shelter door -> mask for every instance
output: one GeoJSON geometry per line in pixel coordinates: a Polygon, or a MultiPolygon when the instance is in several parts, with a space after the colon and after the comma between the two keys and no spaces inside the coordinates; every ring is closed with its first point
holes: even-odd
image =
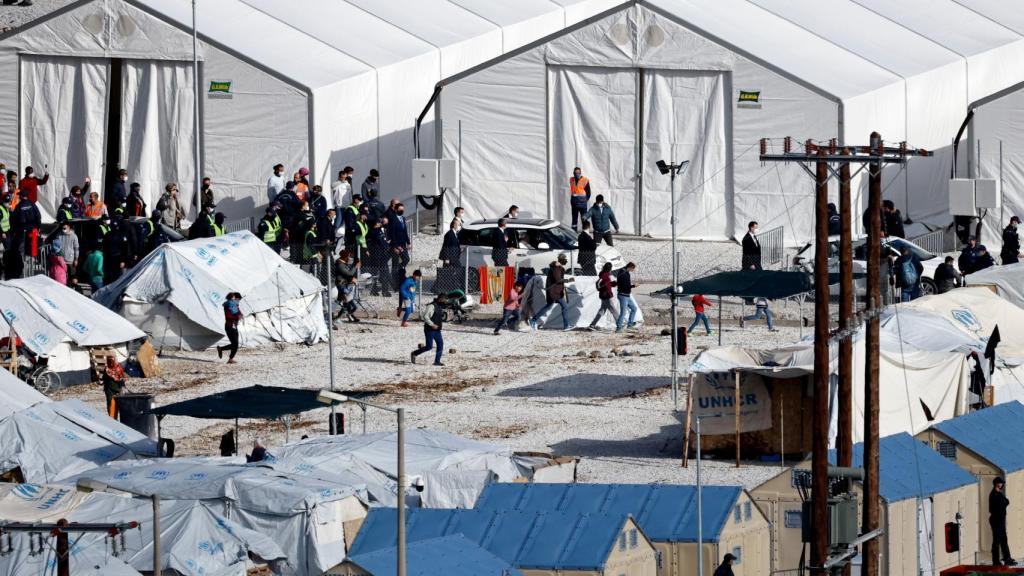
{"type": "Polygon", "coordinates": [[[109,67],[107,59],[22,55],[21,60],[21,130],[20,169],[31,165],[40,177],[47,165],[51,176],[47,186],[39,191],[39,208],[47,216],[54,217],[60,200],[72,185],[79,184],[88,175],[102,183],[105,143],[105,112],[107,108],[109,67]]]}
{"type": "Polygon", "coordinates": [[[671,233],[670,178],[659,173],[655,163],[659,160],[673,162],[690,161],[688,167],[676,181],[677,207],[677,234],[681,237],[721,237],[725,232],[731,210],[727,208],[726,181],[726,155],[724,82],[723,74],[716,72],[654,70],[644,70],[643,97],[645,114],[643,131],[642,228],[644,233],[665,236],[671,233]]]}
{"type": "Polygon", "coordinates": [[[150,209],[154,208],[167,183],[176,182],[179,186],[179,201],[185,206],[193,206],[194,173],[193,169],[194,123],[194,109],[195,103],[192,80],[192,64],[185,62],[145,60],[123,60],[123,78],[121,161],[129,172],[129,180],[140,182],[143,197],[150,209]]]}
{"type": "Polygon", "coordinates": [[[613,209],[623,233],[636,233],[638,220],[637,165],[637,70],[588,67],[551,67],[551,106],[550,135],[552,216],[566,224],[571,223],[569,180],[575,166],[579,166],[590,181],[593,195],[602,194],[613,209]]]}
{"type": "Polygon", "coordinates": [[[935,572],[934,559],[934,535],[933,502],[931,498],[918,499],[917,517],[918,535],[918,553],[919,569],[918,573],[922,576],[934,576],[935,572]]]}

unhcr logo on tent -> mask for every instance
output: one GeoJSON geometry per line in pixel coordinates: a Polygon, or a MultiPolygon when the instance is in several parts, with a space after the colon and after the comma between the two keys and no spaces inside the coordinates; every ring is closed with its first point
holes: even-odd
{"type": "Polygon", "coordinates": [[[131,476],[133,472],[129,471],[121,471],[114,474],[113,478],[116,480],[123,480],[131,476]]]}
{"type": "Polygon", "coordinates": [[[47,298],[44,298],[44,302],[48,305],[53,309],[55,310],[59,310],[59,308],[55,302],[51,299],[47,298]]]}
{"type": "Polygon", "coordinates": [[[196,249],[196,255],[201,259],[205,261],[208,266],[213,266],[217,261],[217,257],[212,254],[205,248],[200,248],[196,249]]]}
{"type": "Polygon", "coordinates": [[[3,310],[3,314],[8,323],[11,323],[17,320],[18,316],[10,309],[3,310]]]}
{"type": "Polygon", "coordinates": [[[219,292],[215,290],[208,291],[207,297],[210,302],[215,305],[219,305],[222,301],[222,296],[219,292]]]}
{"type": "Polygon", "coordinates": [[[970,311],[966,309],[955,309],[950,312],[953,318],[967,329],[976,333],[982,331],[983,327],[979,319],[970,311]]]}
{"type": "Polygon", "coordinates": [[[38,348],[42,348],[46,347],[50,343],[50,339],[45,333],[41,332],[36,332],[30,339],[30,341],[36,344],[38,348]]]}
{"type": "Polygon", "coordinates": [[[78,320],[68,321],[67,324],[68,326],[80,334],[84,334],[88,332],[89,328],[85,324],[78,320]]]}
{"type": "Polygon", "coordinates": [[[40,499],[42,494],[42,490],[39,486],[32,484],[18,484],[13,490],[14,494],[24,500],[29,501],[34,501],[40,499]]]}
{"type": "Polygon", "coordinates": [[[64,497],[70,493],[70,490],[66,489],[60,489],[50,496],[37,507],[37,509],[44,510],[50,509],[60,502],[64,497]]]}
{"type": "Polygon", "coordinates": [[[158,469],[152,471],[147,477],[154,480],[163,480],[167,479],[169,475],[169,471],[162,469],[158,469]]]}
{"type": "Polygon", "coordinates": [[[224,551],[224,547],[222,543],[218,542],[212,542],[208,540],[202,540],[198,545],[198,549],[202,552],[209,554],[210,556],[214,556],[224,551]]]}

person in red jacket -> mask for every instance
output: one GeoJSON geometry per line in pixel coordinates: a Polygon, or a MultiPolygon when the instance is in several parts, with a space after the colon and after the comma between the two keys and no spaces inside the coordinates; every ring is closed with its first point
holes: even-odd
{"type": "Polygon", "coordinates": [[[33,168],[30,166],[25,168],[25,175],[21,180],[19,184],[19,188],[27,193],[27,198],[34,203],[38,203],[38,186],[47,184],[49,177],[48,172],[43,175],[45,176],[41,179],[35,176],[33,168]]]}
{"type": "Polygon", "coordinates": [[[705,307],[713,307],[712,303],[709,301],[701,294],[697,294],[692,297],[691,302],[694,308],[695,314],[695,318],[693,322],[689,327],[687,331],[688,333],[692,334],[699,322],[702,322],[709,336],[712,335],[712,331],[710,327],[709,321],[705,313],[705,307]]]}
{"type": "Polygon", "coordinates": [[[606,262],[598,276],[597,286],[601,307],[588,327],[591,331],[597,330],[598,324],[604,315],[606,311],[611,313],[613,320],[619,316],[614,303],[615,297],[613,289],[618,283],[611,278],[612,266],[611,262],[606,262]]]}

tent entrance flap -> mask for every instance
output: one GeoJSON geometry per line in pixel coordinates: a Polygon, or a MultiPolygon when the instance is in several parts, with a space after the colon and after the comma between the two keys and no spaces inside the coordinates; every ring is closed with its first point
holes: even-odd
{"type": "MultiPolygon", "coordinates": [[[[98,181],[103,183],[104,203],[111,204],[111,195],[118,178],[118,172],[121,166],[121,141],[120,137],[122,126],[122,100],[123,96],[121,90],[109,90],[108,95],[105,153],[104,167],[106,172],[101,175],[97,175],[98,181]]],[[[110,60],[110,85],[119,87],[123,85],[123,59],[115,58],[110,60]]]]}
{"type": "Polygon", "coordinates": [[[60,200],[69,188],[89,175],[101,177],[105,156],[105,120],[110,82],[109,63],[108,59],[21,55],[21,122],[19,170],[31,165],[40,177],[47,167],[51,176],[47,186],[39,195],[39,207],[45,218],[54,218],[60,200]]]}
{"type": "Polygon", "coordinates": [[[550,128],[549,132],[551,216],[566,223],[571,221],[568,181],[577,165],[590,180],[593,195],[602,194],[615,212],[622,233],[664,236],[670,233],[670,180],[660,175],[655,164],[659,160],[690,161],[690,167],[678,184],[680,236],[727,238],[729,216],[726,203],[726,111],[723,72],[710,71],[562,66],[549,66],[550,128]]]}

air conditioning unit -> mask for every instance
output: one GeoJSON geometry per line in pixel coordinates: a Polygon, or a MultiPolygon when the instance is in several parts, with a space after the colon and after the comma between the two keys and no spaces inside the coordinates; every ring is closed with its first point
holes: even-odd
{"type": "Polygon", "coordinates": [[[412,191],[415,196],[430,197],[435,197],[440,195],[439,175],[439,169],[438,160],[434,159],[412,159],[412,191]]]}
{"type": "Polygon", "coordinates": [[[976,216],[975,189],[975,181],[971,179],[951,179],[949,182],[949,202],[950,214],[953,216],[976,216]]]}

